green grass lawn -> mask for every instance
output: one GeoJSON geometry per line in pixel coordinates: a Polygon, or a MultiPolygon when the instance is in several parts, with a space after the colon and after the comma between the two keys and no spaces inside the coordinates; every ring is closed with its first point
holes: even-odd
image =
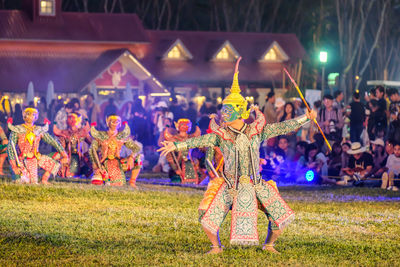
{"type": "MultiPolygon", "coordinates": [[[[144,266],[159,265],[191,265],[214,266],[226,265],[249,266],[296,265],[379,265],[400,266],[400,194],[375,188],[333,188],[323,187],[319,189],[300,187],[281,188],[282,194],[297,215],[297,220],[286,229],[277,243],[276,248],[283,254],[275,255],[262,251],[260,247],[241,248],[229,246],[230,217],[228,216],[221,230],[221,239],[226,248],[221,255],[204,255],[210,245],[197,220],[197,207],[202,197],[203,191],[183,188],[142,185],[139,191],[128,188],[107,188],[81,184],[60,183],[49,186],[34,185],[34,186],[0,183],[0,266],[17,265],[33,265],[37,266],[60,265],[140,265],[144,266]]],[[[267,232],[267,222],[265,216],[259,212],[259,231],[261,239],[265,239],[267,232]]]]}

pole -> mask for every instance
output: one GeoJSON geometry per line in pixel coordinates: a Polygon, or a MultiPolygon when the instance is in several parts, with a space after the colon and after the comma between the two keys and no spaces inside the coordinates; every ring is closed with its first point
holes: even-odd
{"type": "Polygon", "coordinates": [[[325,67],[323,63],[322,66],[322,77],[321,84],[322,82],[321,89],[321,98],[325,97],[324,96],[325,84],[325,67]]]}
{"type": "MultiPolygon", "coordinates": [[[[295,87],[299,95],[306,107],[309,112],[311,111],[311,109],[304,98],[304,97],[300,89],[297,84],[294,80],[289,73],[285,67],[284,70],[295,87]]],[[[324,139],[326,144],[330,151],[332,151],[332,149],[325,135],[319,125],[316,119],[313,120],[324,139]]]]}

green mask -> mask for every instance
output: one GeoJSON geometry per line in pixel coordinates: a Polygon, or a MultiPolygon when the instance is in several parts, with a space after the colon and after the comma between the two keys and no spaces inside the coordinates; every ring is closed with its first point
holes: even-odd
{"type": "Polygon", "coordinates": [[[225,104],[227,105],[223,105],[222,110],[222,116],[224,121],[227,122],[231,122],[233,121],[241,118],[241,113],[236,110],[231,104],[225,104]]]}

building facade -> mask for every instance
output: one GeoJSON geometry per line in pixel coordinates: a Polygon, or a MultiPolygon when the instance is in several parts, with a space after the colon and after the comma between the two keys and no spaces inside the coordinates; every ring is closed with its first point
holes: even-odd
{"type": "Polygon", "coordinates": [[[299,80],[301,73],[301,64],[306,52],[294,34],[212,32],[170,31],[146,30],[136,14],[109,14],[62,12],[61,7],[61,0],[25,0],[22,10],[0,10],[0,92],[11,96],[13,103],[25,101],[28,85],[33,86],[36,97],[45,95],[49,87],[54,87],[55,94],[67,96],[92,92],[101,99],[111,96],[117,99],[123,99],[128,95],[138,95],[142,97],[177,95],[181,99],[193,99],[199,103],[207,96],[216,99],[223,98],[231,82],[236,59],[241,56],[239,80],[243,90],[257,102],[261,103],[270,88],[285,88],[287,82],[282,70],[286,66],[299,80]]]}

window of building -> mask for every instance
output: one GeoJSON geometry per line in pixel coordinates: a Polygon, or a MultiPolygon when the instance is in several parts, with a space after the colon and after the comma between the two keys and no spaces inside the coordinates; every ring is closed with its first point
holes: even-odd
{"type": "Polygon", "coordinates": [[[39,4],[40,4],[39,10],[39,14],[43,16],[55,16],[55,0],[40,0],[39,4]]]}
{"type": "Polygon", "coordinates": [[[179,46],[176,46],[172,48],[168,53],[167,57],[171,59],[177,59],[182,58],[182,55],[178,47],[179,46]]]}
{"type": "Polygon", "coordinates": [[[279,45],[275,40],[266,51],[263,55],[260,60],[262,62],[280,62],[287,61],[289,58],[282,48],[279,45]]]}
{"type": "Polygon", "coordinates": [[[186,60],[191,59],[194,57],[192,55],[182,42],[180,39],[177,39],[170,47],[163,56],[162,58],[165,60],[186,60]]]}
{"type": "Polygon", "coordinates": [[[278,58],[276,51],[275,52],[276,48],[275,50],[274,47],[272,48],[268,51],[264,57],[265,60],[270,61],[276,61],[278,58]]]}
{"type": "Polygon", "coordinates": [[[230,43],[229,41],[226,41],[217,52],[213,57],[212,60],[217,61],[235,61],[240,56],[238,53],[230,43]]]}
{"type": "Polygon", "coordinates": [[[221,59],[228,60],[230,55],[229,54],[228,49],[225,47],[224,46],[216,56],[216,59],[221,59]]]}

